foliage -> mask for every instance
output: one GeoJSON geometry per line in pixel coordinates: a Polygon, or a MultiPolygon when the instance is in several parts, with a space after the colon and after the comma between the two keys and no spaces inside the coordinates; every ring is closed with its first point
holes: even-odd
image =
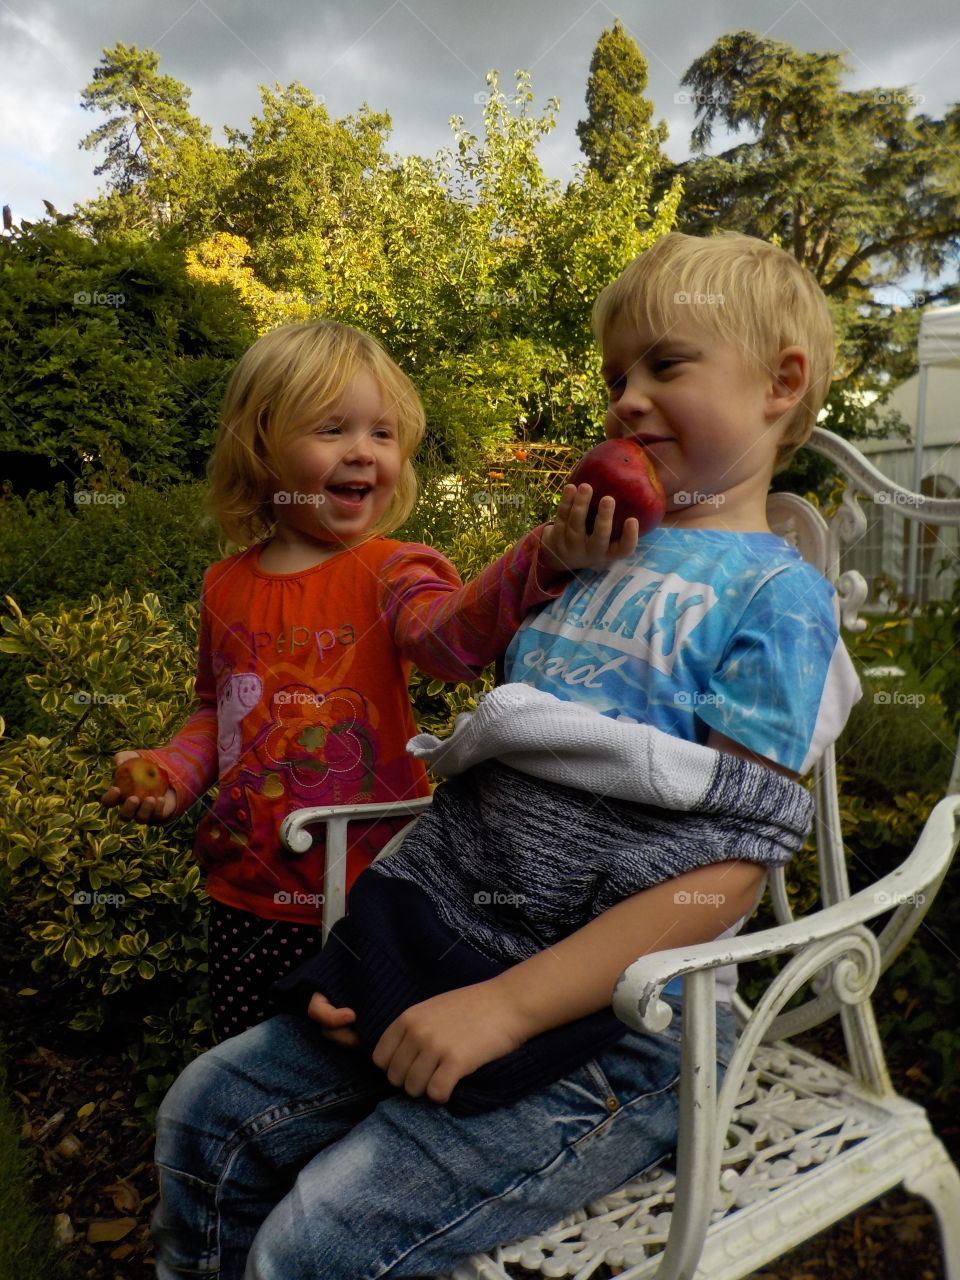
{"type": "MultiPolygon", "coordinates": [[[[146,1045],[161,1043],[164,1020],[179,999],[181,1015],[201,1008],[205,962],[200,871],[193,859],[191,816],[163,828],[128,825],[98,804],[112,773],[112,753],[122,747],[162,744],[185,717],[191,697],[197,610],[188,607],[182,626],[165,617],[156,595],[136,602],[127,593],[102,601],[95,596],[86,607],[25,617],[8,596],[12,617],[4,617],[0,651],[20,657],[27,669],[26,680],[47,719],[47,731],[0,741],[0,775],[5,795],[5,820],[0,836],[0,867],[4,868],[6,925],[22,938],[38,978],[37,996],[72,1010],[70,1028],[89,1032],[119,1019],[137,1029],[146,1017],[161,1021],[143,1032],[146,1045]]],[[[204,1021],[196,1016],[179,1026],[180,1053],[196,1052],[204,1021]]]]}
{"type": "Polygon", "coordinates": [[[591,59],[586,95],[587,119],[578,123],[577,132],[583,152],[588,158],[589,166],[604,181],[611,181],[623,166],[648,153],[656,155],[661,163],[667,162],[660,149],[668,134],[666,121],[652,125],[653,105],[644,95],[647,87],[647,63],[635,42],[617,17],[612,27],[601,31],[591,59]]]}
{"type": "MultiPolygon", "coordinates": [[[[454,116],[452,146],[434,157],[389,158],[385,150],[391,120],[366,108],[339,121],[301,84],[262,90],[261,112],[246,130],[226,129],[227,141],[204,173],[180,172],[177,222],[187,237],[188,270],[193,279],[233,291],[260,331],[281,320],[328,314],[376,334],[415,380],[429,409],[432,434],[450,460],[513,438],[583,440],[594,428],[600,409],[599,363],[589,338],[589,309],[599,289],[640,251],[673,226],[680,186],[668,186],[659,204],[652,202],[652,177],[660,161],[655,129],[608,184],[588,170],[564,188],[544,176],[535,148],[555,126],[556,102],[537,113],[528,75],[519,72],[515,92],[509,97],[491,72],[485,97],[483,135],[475,136],[454,116]]],[[[131,219],[102,203],[79,211],[98,235],[131,219]]],[[[137,188],[148,205],[158,197],[146,176],[137,188]]],[[[185,164],[191,152],[178,144],[169,157],[185,164]]]]}
{"type": "Polygon", "coordinates": [[[861,677],[865,695],[854,707],[837,747],[838,764],[863,800],[869,804],[891,795],[902,799],[914,792],[944,794],[950,771],[951,732],[941,700],[915,677],[861,677]]]}
{"type": "MultiPolygon", "coordinates": [[[[698,153],[663,176],[683,175],[685,191],[680,230],[703,235],[725,227],[780,243],[814,274],[830,300],[840,337],[832,426],[843,416],[856,427],[874,418],[852,392],[881,392],[914,371],[918,309],[894,306],[879,292],[914,272],[935,276],[953,259],[960,241],[958,134],[960,111],[956,108],[942,120],[910,112],[921,99],[904,88],[843,90],[839,83],[848,66],[841,54],[802,51],[747,31],[724,35],[689,67],[682,82],[690,91],[698,116],[691,142],[698,153]],[[717,155],[705,154],[717,128],[750,135],[717,155]],[[849,402],[841,416],[836,401],[842,391],[849,402]]],[[[916,299],[922,305],[952,296],[952,289],[936,292],[926,289],[916,299]]]]}
{"type": "MultiPolygon", "coordinates": [[[[135,483],[111,492],[98,483],[88,488],[57,486],[54,490],[21,497],[8,493],[0,496],[0,577],[26,614],[87,604],[93,594],[118,595],[127,589],[138,596],[150,591],[159,594],[173,617],[186,605],[198,600],[204,568],[225,553],[213,522],[204,515],[204,488],[199,482],[159,490],[135,483]]],[[[10,728],[47,733],[48,720],[24,680],[21,660],[0,651],[0,699],[10,728]]]]}
{"type": "Polygon", "coordinates": [[[141,233],[125,233],[94,242],[64,225],[39,224],[0,241],[0,375],[5,391],[0,406],[0,448],[23,462],[32,460],[31,487],[44,487],[44,470],[56,464],[77,482],[93,470],[121,485],[134,480],[162,483],[200,474],[213,439],[224,377],[254,334],[249,314],[230,287],[194,280],[186,269],[182,251],[172,239],[152,239],[141,233]]]}
{"type": "Polygon", "coordinates": [[[158,72],[159,58],[154,51],[119,44],[105,50],[91,82],[81,91],[81,105],[85,110],[103,112],[110,117],[94,128],[79,144],[86,151],[104,147],[106,154],[93,173],[108,175],[109,193],[94,204],[94,219],[101,230],[140,227],[162,227],[181,221],[187,202],[210,185],[210,176],[218,170],[219,150],[211,144],[211,130],[189,112],[190,90],[178,80],[158,72]]]}
{"type": "Polygon", "coordinates": [[[226,128],[231,181],[221,195],[225,228],[245,238],[255,249],[263,280],[275,286],[285,281],[288,264],[299,259],[317,239],[329,235],[363,203],[364,176],[388,165],[384,146],[392,124],[389,115],[373,112],[365,105],[357,115],[335,120],[305,86],[296,82],[286,87],[261,88],[261,114],[251,120],[249,132],[226,128]]]}
{"type": "Polygon", "coordinates": [[[278,292],[261,283],[248,261],[252,252],[250,245],[242,237],[226,232],[219,232],[188,248],[185,253],[186,269],[193,280],[231,288],[253,317],[258,335],[284,323],[303,323],[311,318],[312,306],[300,295],[278,292]]]}
{"type": "Polygon", "coordinates": [[[952,601],[937,601],[927,604],[912,621],[912,635],[907,651],[910,659],[929,686],[937,692],[947,710],[952,731],[960,731],[960,654],[956,640],[960,634],[960,582],[954,588],[952,601]]]}

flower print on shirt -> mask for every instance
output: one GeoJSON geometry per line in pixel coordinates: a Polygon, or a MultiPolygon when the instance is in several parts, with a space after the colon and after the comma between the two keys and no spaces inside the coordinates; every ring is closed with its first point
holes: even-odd
{"type": "Polygon", "coordinates": [[[334,794],[346,786],[348,794],[371,794],[373,788],[377,737],[366,700],[358,690],[343,686],[319,693],[305,685],[289,685],[273,694],[272,723],[257,741],[257,755],[266,769],[280,771],[288,796],[299,802],[315,804],[321,796],[335,804],[334,794]]]}

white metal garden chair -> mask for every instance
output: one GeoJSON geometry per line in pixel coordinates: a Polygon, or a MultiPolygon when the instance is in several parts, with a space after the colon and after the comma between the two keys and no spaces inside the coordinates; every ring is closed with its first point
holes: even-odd
{"type": "MultiPolygon", "coordinates": [[[[644,956],[628,967],[614,992],[614,1011],[634,1029],[662,1030],[673,1012],[658,996],[671,979],[681,975],[684,989],[679,1142],[674,1166],[655,1168],[571,1215],[546,1232],[464,1260],[449,1280],[499,1280],[528,1274],[585,1280],[615,1273],[623,1280],[739,1280],[898,1184],[931,1203],[939,1220],[947,1280],[960,1280],[960,1177],[920,1106],[895,1094],[890,1081],[869,997],[880,977],[918,927],[949,867],[960,838],[960,743],[947,794],[932,812],[913,851],[898,868],[858,894],[850,892],[842,842],[833,748],[815,769],[816,827],[822,907],[801,919],[793,919],[782,870],[770,875],[770,892],[778,926],[724,940],[644,956]],[[717,967],[775,956],[784,962],[753,1009],[737,998],[738,1044],[718,1096],[711,1064],[715,1057],[714,974],[717,967]],[[790,1038],[838,1015],[850,1066],[846,1071],[791,1045],[790,1038]],[[786,1010],[790,998],[805,988],[803,1003],[786,1010]]],[[[891,484],[851,445],[819,428],[808,445],[834,462],[849,484],[838,511],[828,525],[810,503],[789,493],[770,496],[770,525],[785,536],[837,586],[842,623],[853,631],[864,627],[856,615],[868,592],[859,573],[840,573],[840,547],[863,535],[867,524],[857,494],[895,504],[908,520],[960,527],[960,501],[926,499],[891,484]]],[[[293,850],[310,847],[310,825],[326,822],[328,858],[324,923],[327,929],[343,913],[346,830],[349,820],[419,812],[430,800],[301,810],[286,818],[281,836],[293,850]]]]}

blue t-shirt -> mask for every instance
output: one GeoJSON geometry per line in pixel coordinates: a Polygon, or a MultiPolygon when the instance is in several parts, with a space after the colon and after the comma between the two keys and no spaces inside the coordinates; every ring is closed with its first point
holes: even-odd
{"type": "Polygon", "coordinates": [[[650,724],[682,739],[705,743],[712,728],[760,755],[802,774],[838,735],[860,693],[856,672],[839,636],[833,587],[793,547],[775,534],[660,528],[642,537],[635,555],[604,570],[580,570],[561,596],[526,618],[505,655],[505,678],[530,684],[565,700],[584,702],[607,716],[650,724]]]}

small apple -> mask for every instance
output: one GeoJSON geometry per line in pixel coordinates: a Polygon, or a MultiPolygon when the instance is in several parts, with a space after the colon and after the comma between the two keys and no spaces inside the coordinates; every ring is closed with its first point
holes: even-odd
{"type": "Polygon", "coordinates": [[[625,520],[631,516],[638,519],[640,536],[655,528],[663,519],[666,509],[666,498],[663,488],[644,447],[631,438],[604,441],[584,454],[569,476],[567,483],[592,485],[593,491],[586,519],[587,533],[592,532],[600,500],[603,496],[612,496],[616,502],[610,538],[617,540],[621,536],[625,520]]]}
{"type": "Polygon", "coordinates": [[[157,765],[146,759],[137,757],[126,760],[117,766],[114,778],[114,784],[125,798],[133,795],[142,798],[152,797],[161,798],[169,787],[168,778],[157,765]]]}

